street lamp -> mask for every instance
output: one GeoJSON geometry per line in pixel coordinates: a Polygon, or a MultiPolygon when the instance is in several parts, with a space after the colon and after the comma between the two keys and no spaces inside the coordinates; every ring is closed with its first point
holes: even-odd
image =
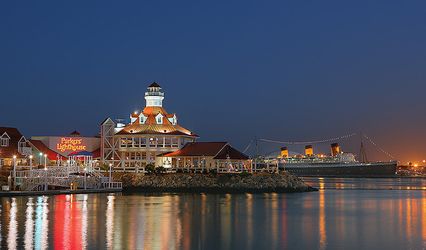
{"type": "Polygon", "coordinates": [[[32,170],[32,165],[33,155],[31,155],[29,156],[30,162],[30,170],[32,170]]]}
{"type": "Polygon", "coordinates": [[[13,168],[14,172],[14,177],[16,177],[16,162],[17,156],[15,155],[13,155],[13,164],[14,170],[13,168]]]}
{"type": "Polygon", "coordinates": [[[42,165],[42,157],[43,155],[41,151],[39,154],[39,165],[42,165]]]}

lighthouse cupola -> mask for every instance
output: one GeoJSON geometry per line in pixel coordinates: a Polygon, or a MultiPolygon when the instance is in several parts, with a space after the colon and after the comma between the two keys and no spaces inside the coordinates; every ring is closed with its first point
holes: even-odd
{"type": "Polygon", "coordinates": [[[159,84],[155,82],[152,83],[152,84],[147,87],[148,91],[146,92],[145,93],[146,107],[162,107],[162,102],[164,98],[164,94],[161,90],[161,88],[159,84]]]}

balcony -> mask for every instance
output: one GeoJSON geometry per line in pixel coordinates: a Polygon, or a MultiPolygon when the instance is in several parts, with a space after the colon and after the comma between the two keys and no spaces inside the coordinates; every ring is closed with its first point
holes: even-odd
{"type": "Polygon", "coordinates": [[[164,93],[162,92],[156,91],[152,91],[154,92],[145,92],[145,96],[160,96],[164,97],[164,93]]]}

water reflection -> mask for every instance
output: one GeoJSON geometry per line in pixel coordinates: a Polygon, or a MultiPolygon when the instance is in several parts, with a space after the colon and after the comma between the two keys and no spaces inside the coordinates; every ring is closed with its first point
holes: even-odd
{"type": "Polygon", "coordinates": [[[24,238],[24,243],[25,249],[33,249],[33,242],[34,226],[34,222],[33,218],[34,214],[34,207],[33,198],[31,197],[29,198],[28,199],[26,213],[25,233],[24,238]]]}
{"type": "Polygon", "coordinates": [[[8,244],[8,249],[17,249],[17,242],[18,234],[17,230],[18,226],[17,217],[17,211],[16,198],[12,198],[11,203],[10,214],[10,218],[8,234],[7,240],[8,244]]]}
{"type": "Polygon", "coordinates": [[[115,196],[112,195],[108,195],[107,200],[107,207],[105,216],[106,218],[106,236],[107,248],[110,249],[112,248],[113,244],[113,239],[114,221],[113,222],[114,214],[114,202],[115,196]]]}
{"type": "Polygon", "coordinates": [[[326,225],[325,202],[325,193],[322,189],[321,191],[319,191],[319,237],[320,237],[319,241],[320,249],[326,249],[327,240],[326,225]]]}
{"type": "Polygon", "coordinates": [[[35,226],[34,241],[35,249],[46,249],[48,246],[47,239],[49,231],[48,218],[48,210],[49,212],[48,203],[48,197],[46,196],[39,196],[41,197],[37,197],[36,209],[35,220],[35,226]]]}
{"type": "Polygon", "coordinates": [[[356,249],[377,248],[400,249],[404,248],[419,249],[426,247],[426,191],[348,190],[323,190],[315,193],[295,194],[260,194],[218,195],[204,194],[126,195],[104,194],[1,198],[1,222],[0,227],[2,248],[15,249],[105,249],[259,249],[356,249]]]}
{"type": "Polygon", "coordinates": [[[337,178],[329,177],[325,178],[321,177],[303,177],[302,179],[309,185],[321,189],[345,189],[368,190],[426,190],[426,178],[406,178],[408,177],[400,178],[337,178]]]}

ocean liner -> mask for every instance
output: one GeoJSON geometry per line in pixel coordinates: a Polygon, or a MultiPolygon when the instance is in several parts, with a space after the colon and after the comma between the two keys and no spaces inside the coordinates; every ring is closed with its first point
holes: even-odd
{"type": "Polygon", "coordinates": [[[354,154],[341,152],[340,147],[336,142],[331,145],[331,155],[316,154],[313,153],[313,148],[311,145],[305,146],[305,155],[299,155],[289,156],[287,147],[281,148],[280,156],[277,158],[278,162],[278,168],[289,172],[299,176],[337,177],[376,177],[395,176],[397,169],[397,161],[379,162],[367,162],[365,154],[361,143],[361,161],[356,161],[354,154]]]}

